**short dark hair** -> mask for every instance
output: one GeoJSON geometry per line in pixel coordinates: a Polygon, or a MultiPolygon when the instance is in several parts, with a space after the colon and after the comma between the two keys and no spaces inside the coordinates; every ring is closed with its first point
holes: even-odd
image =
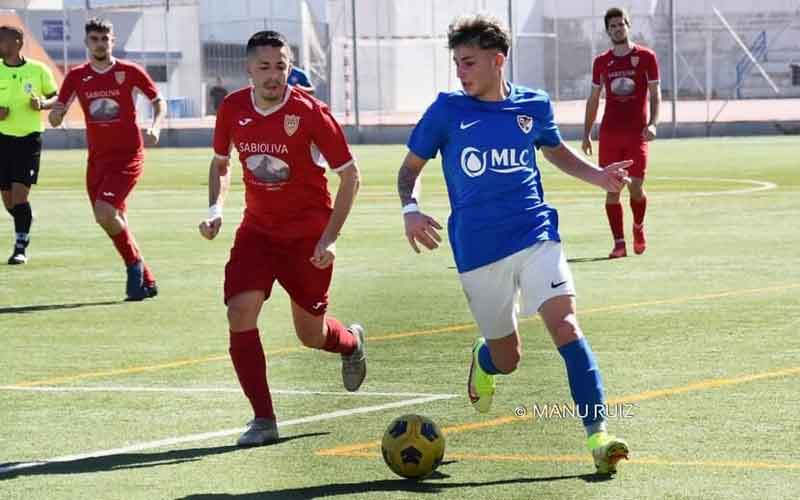
{"type": "Polygon", "coordinates": [[[456,17],[448,28],[448,47],[452,49],[465,45],[473,45],[483,49],[495,49],[507,56],[511,43],[511,38],[507,29],[498,18],[485,14],[474,14],[456,17]]]}
{"type": "Polygon", "coordinates": [[[624,8],[612,7],[607,10],[604,17],[604,21],[606,30],[608,30],[609,25],[609,21],[614,18],[621,17],[629,28],[630,26],[630,18],[628,13],[624,8]]]}
{"type": "Polygon", "coordinates": [[[93,17],[88,20],[85,24],[85,34],[89,34],[90,32],[109,33],[113,32],[113,24],[109,20],[97,17],[93,17]]]}
{"type": "Polygon", "coordinates": [[[2,25],[0,28],[0,34],[8,34],[16,40],[22,42],[24,39],[23,31],[18,27],[10,25],[2,25]]]}
{"type": "MultiPolygon", "coordinates": [[[[266,46],[280,48],[285,46],[291,48],[287,38],[282,34],[276,31],[268,30],[264,30],[253,34],[248,41],[246,47],[246,54],[251,55],[256,49],[258,47],[266,46]]],[[[291,50],[289,50],[290,56],[291,59],[291,50]]]]}

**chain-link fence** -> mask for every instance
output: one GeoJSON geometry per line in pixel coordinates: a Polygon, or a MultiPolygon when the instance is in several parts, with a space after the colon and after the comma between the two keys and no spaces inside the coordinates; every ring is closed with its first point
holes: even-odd
{"type": "MultiPolygon", "coordinates": [[[[457,2],[439,0],[62,0],[60,9],[34,9],[35,5],[58,3],[23,0],[0,0],[5,22],[20,24],[28,34],[28,45],[37,46],[59,73],[86,60],[83,25],[90,16],[106,17],[114,23],[117,40],[115,55],[140,63],[155,80],[169,104],[169,120],[211,118],[224,93],[248,84],[243,51],[249,35],[264,28],[282,31],[290,40],[296,64],[307,71],[320,96],[346,124],[412,124],[438,92],[461,88],[446,43],[447,26],[459,13],[483,11],[493,14],[509,25],[514,38],[506,75],[517,83],[546,89],[557,102],[574,101],[576,110],[589,93],[592,59],[611,45],[603,27],[603,14],[609,6],[623,6],[631,13],[633,41],[654,48],[659,58],[664,99],[697,100],[720,100],[716,110],[709,107],[708,119],[713,119],[729,100],[800,97],[800,3],[796,0],[762,0],[757,7],[747,0],[625,0],[618,2],[595,0],[464,0],[457,2]]],[[[150,106],[144,105],[142,115],[146,117],[150,106]]]]}

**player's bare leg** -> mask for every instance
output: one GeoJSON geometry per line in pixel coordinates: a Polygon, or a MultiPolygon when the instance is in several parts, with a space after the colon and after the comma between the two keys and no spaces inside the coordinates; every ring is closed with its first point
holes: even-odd
{"type": "Polygon", "coordinates": [[[627,256],[624,234],[623,213],[619,192],[606,192],[606,203],[605,207],[614,243],[613,248],[609,255],[609,259],[619,258],[627,256]]]}
{"type": "Polygon", "coordinates": [[[647,203],[647,196],[643,187],[644,179],[642,178],[632,177],[629,187],[630,197],[630,203],[634,218],[633,229],[633,235],[634,241],[633,246],[635,254],[642,254],[646,249],[646,239],[644,225],[644,220],[647,203]]]}
{"type": "Polygon", "coordinates": [[[12,253],[8,260],[8,264],[12,265],[25,264],[27,260],[26,250],[29,244],[30,240],[29,232],[32,224],[33,216],[29,201],[30,186],[21,183],[13,182],[10,190],[2,191],[3,203],[9,213],[14,218],[15,234],[15,241],[12,253]]]}
{"type": "Polygon", "coordinates": [[[311,314],[292,300],[292,314],[296,333],[303,346],[341,354],[343,384],[348,391],[357,391],[365,379],[367,369],[364,336],[364,328],[358,324],[353,324],[347,328],[332,316],[311,314]]]}
{"type": "Polygon", "coordinates": [[[247,425],[247,429],[237,440],[237,446],[258,446],[275,442],[278,438],[278,430],[267,379],[266,358],[260,339],[257,323],[260,312],[265,299],[265,293],[259,289],[240,293],[229,299],[227,305],[227,312],[230,334],[230,344],[229,351],[241,388],[249,400],[255,416],[247,425]]]}

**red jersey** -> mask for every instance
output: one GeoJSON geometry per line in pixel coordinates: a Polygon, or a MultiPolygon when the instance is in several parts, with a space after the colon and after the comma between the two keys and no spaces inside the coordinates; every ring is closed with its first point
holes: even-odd
{"type": "Polygon", "coordinates": [[[655,53],[649,49],[635,44],[629,53],[621,57],[615,56],[611,48],[594,59],[593,68],[592,85],[605,88],[606,100],[601,129],[611,132],[639,135],[647,122],[648,109],[647,105],[648,83],[659,82],[659,70],[655,53]]]}
{"type": "Polygon", "coordinates": [[[245,187],[245,215],[242,225],[252,225],[279,238],[294,238],[319,237],[327,224],[333,208],[325,174],[326,165],[320,153],[335,172],[351,166],[354,161],[342,129],[330,113],[326,105],[308,94],[288,86],[284,99],[277,107],[265,112],[255,107],[252,87],[243,88],[226,96],[217,113],[213,144],[215,153],[218,157],[227,159],[232,145],[239,153],[245,187]]]}
{"type": "Polygon", "coordinates": [[[136,121],[135,92],[141,92],[152,101],[159,97],[159,92],[154,82],[140,66],[124,60],[115,59],[110,67],[102,71],[95,68],[88,62],[71,69],[66,76],[59,92],[58,101],[68,107],[76,97],[80,103],[86,120],[86,134],[90,160],[113,157],[123,160],[143,157],[143,143],[140,131],[136,121]]]}

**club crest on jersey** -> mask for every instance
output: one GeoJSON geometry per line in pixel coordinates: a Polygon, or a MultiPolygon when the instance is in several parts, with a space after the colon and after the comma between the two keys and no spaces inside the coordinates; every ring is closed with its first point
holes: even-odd
{"type": "Polygon", "coordinates": [[[300,120],[300,116],[296,115],[285,115],[284,123],[284,127],[285,131],[288,136],[292,136],[296,132],[299,127],[300,120]]]}
{"type": "Polygon", "coordinates": [[[639,57],[637,56],[632,56],[630,60],[631,60],[631,63],[634,68],[637,67],[639,61],[639,57]]]}
{"type": "Polygon", "coordinates": [[[126,75],[125,71],[116,71],[114,74],[116,82],[120,85],[124,83],[126,76],[126,75]]]}
{"type": "Polygon", "coordinates": [[[526,134],[530,133],[532,129],[533,123],[533,117],[526,115],[517,115],[517,123],[521,130],[526,134]]]}
{"type": "Polygon", "coordinates": [[[23,89],[25,94],[31,94],[32,92],[32,85],[30,82],[26,82],[23,89]]]}

